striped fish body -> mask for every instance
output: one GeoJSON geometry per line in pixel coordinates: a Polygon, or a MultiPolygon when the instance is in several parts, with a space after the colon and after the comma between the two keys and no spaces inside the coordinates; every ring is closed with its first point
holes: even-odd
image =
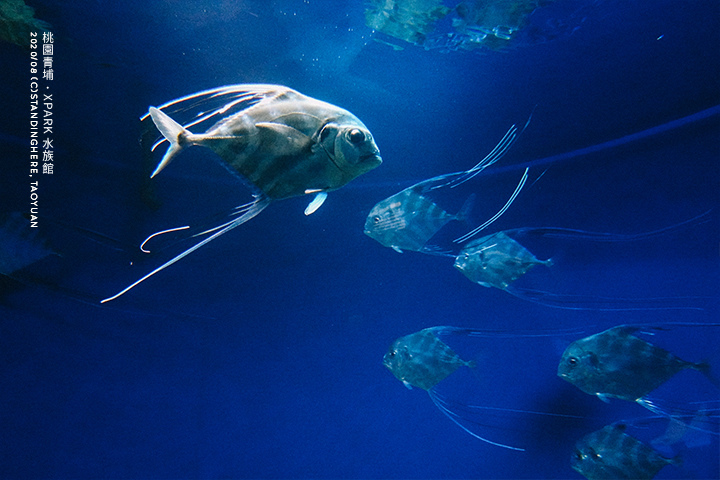
{"type": "Polygon", "coordinates": [[[626,433],[624,425],[608,425],[600,430],[590,433],[577,442],[575,451],[571,458],[571,467],[589,480],[610,479],[652,479],[665,465],[678,463],[675,459],[669,459],[661,456],[653,449],[626,433]]]}
{"type": "Polygon", "coordinates": [[[333,105],[308,97],[290,89],[278,89],[277,95],[219,122],[204,134],[193,136],[192,143],[208,147],[220,156],[230,170],[242,176],[270,198],[276,200],[305,194],[309,191],[330,191],[341,187],[356,177],[373,169],[381,163],[378,150],[368,129],[359,119],[349,112],[333,105]]]}
{"type": "Polygon", "coordinates": [[[383,361],[384,365],[401,381],[409,388],[415,386],[428,391],[462,366],[474,367],[474,361],[464,362],[452,349],[438,338],[431,329],[426,329],[400,338],[395,341],[385,355],[383,361]]]}
{"type": "Polygon", "coordinates": [[[621,325],[591,336],[573,342],[563,353],[558,370],[558,375],[574,385],[584,392],[602,397],[613,397],[631,401],[639,400],[653,390],[657,388],[681,370],[691,368],[706,372],[706,364],[687,362],[662,349],[631,334],[638,328],[621,325]]]}
{"type": "Polygon", "coordinates": [[[448,213],[418,191],[417,186],[413,186],[398,193],[376,204],[366,218],[364,233],[385,246],[396,250],[421,251],[426,246],[428,241],[446,224],[458,217],[448,213]]]}
{"type": "Polygon", "coordinates": [[[480,238],[465,245],[455,260],[454,266],[470,280],[484,286],[505,289],[514,281],[536,265],[552,265],[552,260],[543,261],[538,259],[524,247],[501,231],[491,235],[480,238]]]}

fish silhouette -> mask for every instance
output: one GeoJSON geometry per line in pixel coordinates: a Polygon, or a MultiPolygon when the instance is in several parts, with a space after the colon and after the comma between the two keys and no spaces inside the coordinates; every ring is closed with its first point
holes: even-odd
{"type": "MultiPolygon", "coordinates": [[[[710,373],[710,364],[703,362],[697,363],[683,360],[666,350],[644,340],[635,335],[642,327],[629,325],[621,325],[575,341],[569,345],[562,355],[558,368],[558,376],[574,385],[584,392],[596,396],[604,401],[614,398],[635,402],[657,413],[666,413],[655,402],[647,398],[648,394],[659,387],[680,371],[688,369],[696,370],[702,373],[717,386],[717,382],[710,373]]],[[[706,326],[718,326],[713,323],[706,326]]],[[[649,330],[652,326],[644,326],[649,330]]]]}
{"type": "Polygon", "coordinates": [[[435,327],[422,330],[413,334],[399,338],[393,343],[383,359],[384,365],[405,385],[409,388],[415,386],[426,390],[430,390],[441,381],[462,366],[475,367],[475,362],[462,360],[452,349],[438,338],[434,332],[439,328],[435,327]]]}
{"type": "MultiPolygon", "coordinates": [[[[113,296],[102,300],[102,304],[119,297],[140,283],[221,235],[255,217],[273,201],[308,194],[316,195],[304,213],[309,215],[319,208],[330,191],[340,188],[358,176],[375,168],[382,162],[378,149],[369,130],[356,116],[344,109],[304,95],[285,86],[248,84],[216,88],[171,101],[157,108],[151,107],[148,114],[164,137],[153,149],[165,142],[169,143],[167,151],[150,177],[157,175],[181,152],[193,145],[204,146],[214,151],[228,170],[247,183],[252,189],[255,201],[235,208],[232,220],[194,235],[198,237],[210,235],[113,296]],[[179,124],[165,112],[195,112],[195,119],[183,125],[179,124]],[[205,133],[193,133],[190,129],[196,130],[207,126],[205,133]]],[[[154,235],[179,230],[175,228],[161,231],[154,235]]]]}
{"type": "Polygon", "coordinates": [[[519,243],[501,231],[470,242],[465,245],[455,260],[454,266],[469,279],[474,282],[486,287],[493,287],[505,290],[515,280],[525,274],[528,270],[537,265],[552,266],[552,259],[540,260],[519,243]]]}
{"type": "Polygon", "coordinates": [[[471,195],[457,214],[453,215],[447,212],[423,194],[423,185],[415,185],[380,202],[373,207],[366,220],[364,233],[385,246],[391,248],[400,253],[404,251],[415,251],[433,254],[437,252],[436,248],[428,246],[428,242],[440,229],[452,220],[461,220],[466,219],[475,195],[471,195]]]}
{"type": "Polygon", "coordinates": [[[587,435],[576,443],[575,451],[571,458],[571,467],[589,480],[614,479],[630,479],[647,480],[651,479],[663,468],[667,465],[675,465],[680,463],[679,457],[673,458],[666,458],[639,440],[625,433],[626,428],[624,424],[612,424],[587,435]]]}

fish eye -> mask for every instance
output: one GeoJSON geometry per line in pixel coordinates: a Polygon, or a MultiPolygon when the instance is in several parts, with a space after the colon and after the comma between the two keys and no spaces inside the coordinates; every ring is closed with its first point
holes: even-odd
{"type": "Polygon", "coordinates": [[[374,218],[373,216],[373,222],[376,224],[380,222],[381,218],[379,216],[375,216],[374,218]]]}
{"type": "Polygon", "coordinates": [[[365,140],[365,136],[363,132],[361,130],[357,129],[352,129],[348,134],[348,138],[350,142],[354,144],[358,144],[364,141],[365,140]]]}
{"type": "Polygon", "coordinates": [[[571,357],[568,359],[568,363],[572,366],[573,366],[577,365],[578,361],[579,360],[575,357],[571,357]]]}

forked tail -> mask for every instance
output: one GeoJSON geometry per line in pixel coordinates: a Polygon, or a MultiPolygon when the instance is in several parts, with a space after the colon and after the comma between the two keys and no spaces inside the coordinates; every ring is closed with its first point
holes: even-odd
{"type": "Polygon", "coordinates": [[[183,148],[183,139],[191,134],[181,125],[176,122],[166,114],[160,110],[154,107],[150,107],[149,111],[153,121],[157,128],[168,141],[170,145],[167,150],[161,161],[151,175],[152,178],[168,165],[171,161],[183,148]]]}

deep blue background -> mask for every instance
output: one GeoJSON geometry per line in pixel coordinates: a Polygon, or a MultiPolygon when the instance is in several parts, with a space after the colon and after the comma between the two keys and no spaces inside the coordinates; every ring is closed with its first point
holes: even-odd
{"type": "MultiPolygon", "coordinates": [[[[500,381],[474,393],[478,403],[540,411],[567,411],[587,418],[573,423],[534,418],[508,419],[507,426],[527,453],[506,451],[473,439],[439,413],[422,390],[406,390],[381,364],[383,354],[396,338],[436,324],[511,331],[585,326],[590,334],[621,323],[710,322],[718,320],[718,188],[720,184],[720,6],[714,0],[594,2],[576,31],[551,41],[483,54],[407,48],[399,52],[377,42],[364,22],[362,1],[53,2],[37,0],[37,16],[51,23],[56,39],[54,93],[56,172],[41,181],[41,234],[58,253],[24,274],[30,285],[6,282],[0,302],[0,476],[7,478],[248,478],[581,478],[568,467],[573,445],[581,436],[616,420],[648,415],[641,407],[617,401],[607,405],[555,377],[556,362],[572,337],[558,335],[515,344],[513,360],[501,362],[487,343],[464,342],[462,356],[478,359],[478,377],[458,375],[455,383],[493,377],[500,381]],[[150,183],[139,142],[141,116],[147,108],[199,90],[236,83],[279,83],[351,110],[371,129],[385,163],[332,195],[315,215],[303,216],[307,198],[284,200],[105,307],[98,303],[169,258],[164,252],[147,259],[134,248],[150,233],[210,216],[247,201],[248,192],[202,149],[186,152],[150,183]],[[526,190],[493,229],[548,225],[633,234],[677,223],[714,208],[709,222],[633,245],[615,244],[597,250],[581,242],[557,245],[556,291],[630,297],[693,296],[702,310],[619,312],[570,311],[543,307],[470,283],[444,258],[393,252],[361,233],[366,214],[376,202],[423,178],[467,168],[488,153],[511,124],[524,122],[535,107],[532,123],[497,169],[468,187],[477,194],[475,221],[489,217],[485,204],[502,204],[522,171],[507,166],[531,164],[534,176],[548,169],[540,181],[526,190]],[[584,155],[559,156],[671,123],[670,127],[584,155]],[[115,240],[102,240],[77,229],[89,229],[115,240]]],[[[3,211],[28,211],[28,53],[15,45],[0,44],[0,141],[3,162],[0,198],[3,211]]],[[[717,360],[718,329],[679,328],[665,346],[688,360],[717,360]]],[[[718,437],[685,453],[683,468],[666,467],[657,478],[718,478],[718,437]]],[[[718,392],[688,371],[690,387],[671,384],[666,395],[718,401],[718,392]]],[[[567,2],[569,15],[578,2],[567,2]]]]}

